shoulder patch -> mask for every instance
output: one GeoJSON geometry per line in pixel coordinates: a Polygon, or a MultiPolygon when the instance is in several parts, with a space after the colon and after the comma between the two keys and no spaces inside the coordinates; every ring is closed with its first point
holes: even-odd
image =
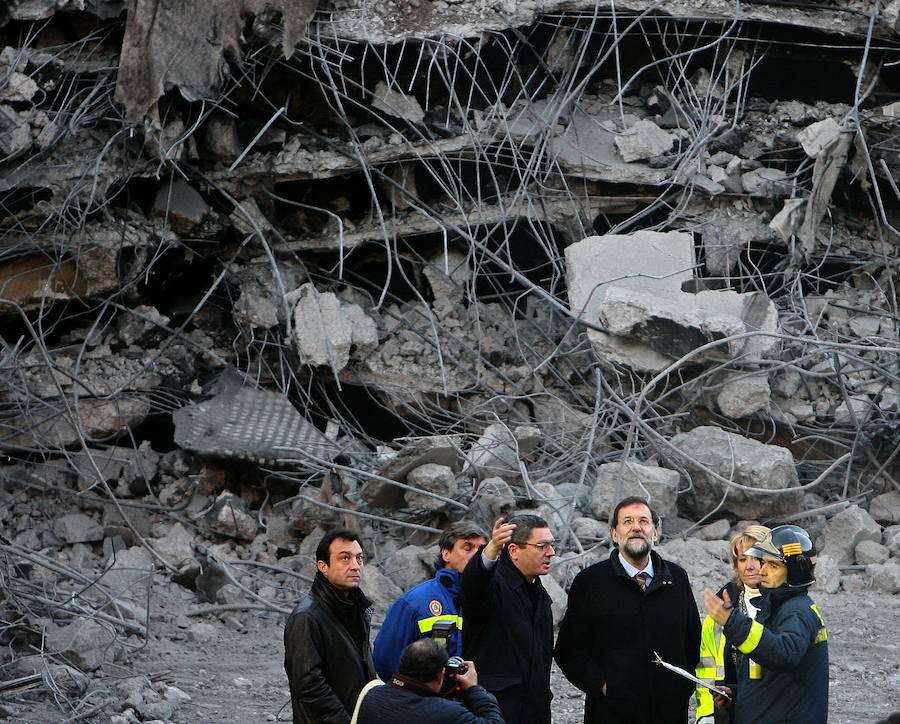
{"type": "Polygon", "coordinates": [[[443,608],[441,602],[437,600],[431,600],[428,605],[428,609],[433,616],[437,616],[442,614],[443,608]]]}

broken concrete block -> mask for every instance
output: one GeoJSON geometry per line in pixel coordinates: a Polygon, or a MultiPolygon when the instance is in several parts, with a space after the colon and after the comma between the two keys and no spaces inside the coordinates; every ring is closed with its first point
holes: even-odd
{"type": "Polygon", "coordinates": [[[267,297],[243,291],[234,305],[234,318],[240,322],[259,329],[272,329],[279,324],[277,309],[274,303],[267,297]]]}
{"type": "Polygon", "coordinates": [[[609,528],[597,519],[583,516],[577,516],[571,522],[572,533],[580,540],[588,542],[599,541],[607,535],[609,528]]]}
{"type": "Polygon", "coordinates": [[[188,638],[191,642],[203,644],[204,643],[210,643],[218,639],[218,629],[212,624],[202,622],[198,622],[191,625],[188,630],[188,638]]]}
{"type": "Polygon", "coordinates": [[[882,544],[886,546],[889,550],[891,555],[896,557],[900,557],[900,525],[890,525],[882,530],[882,544]]]}
{"type": "Polygon", "coordinates": [[[890,556],[890,552],[888,548],[880,543],[870,540],[862,540],[856,546],[854,552],[855,562],[860,565],[877,564],[886,562],[890,556]]]}
{"type": "Polygon", "coordinates": [[[553,576],[548,575],[542,577],[541,582],[551,601],[551,613],[554,625],[554,629],[558,628],[566,609],[567,603],[567,595],[561,586],[553,576]]]}
{"type": "MultiPolygon", "coordinates": [[[[660,296],[675,297],[682,294],[681,285],[693,279],[693,235],[685,233],[640,231],[633,234],[588,237],[565,248],[569,308],[576,314],[589,322],[598,323],[600,309],[610,289],[616,287],[660,296]]],[[[588,335],[598,355],[609,358],[640,371],[659,371],[670,364],[671,359],[643,343],[588,329],[588,335]]]]}
{"type": "Polygon", "coordinates": [[[163,527],[163,536],[152,541],[152,545],[156,552],[177,567],[190,560],[193,555],[193,535],[178,521],[174,523],[163,527]]]}
{"type": "Polygon", "coordinates": [[[96,542],[103,540],[104,534],[102,526],[92,518],[82,513],[74,513],[60,517],[53,522],[53,532],[62,541],[69,544],[75,543],[96,542]]]}
{"type": "Polygon", "coordinates": [[[124,550],[113,550],[107,563],[107,569],[101,578],[101,582],[118,594],[128,594],[138,597],[145,596],[153,572],[154,562],[150,553],[141,546],[133,546],[124,550]]]}
{"type": "Polygon", "coordinates": [[[26,116],[5,105],[0,105],[0,158],[10,160],[28,149],[32,143],[31,127],[26,116]]]}
{"type": "MultiPolygon", "coordinates": [[[[429,463],[446,466],[455,472],[461,470],[463,457],[460,448],[462,441],[461,436],[434,436],[422,438],[406,438],[401,440],[407,444],[398,451],[391,454],[378,472],[380,477],[405,483],[407,476],[411,470],[429,463]]],[[[360,495],[370,505],[385,508],[399,507],[404,495],[404,490],[381,480],[368,479],[361,488],[360,495]]]]}
{"type": "Polygon", "coordinates": [[[628,128],[625,132],[615,136],[615,143],[624,161],[631,162],[646,159],[666,153],[673,147],[675,139],[673,135],[665,131],[653,122],[648,120],[639,120],[628,128]]]}
{"type": "Polygon", "coordinates": [[[779,169],[764,167],[746,172],[740,176],[744,191],[752,196],[768,198],[779,198],[790,195],[792,183],[787,174],[779,169]]]}
{"type": "Polygon", "coordinates": [[[363,568],[361,583],[361,588],[372,602],[376,619],[382,620],[388,608],[404,591],[379,570],[377,566],[370,565],[363,568]]]}
{"type": "Polygon", "coordinates": [[[866,566],[866,572],[871,582],[871,587],[873,590],[891,594],[897,594],[900,590],[900,562],[895,559],[891,559],[882,564],[871,564],[866,566]]]}
{"type": "Polygon", "coordinates": [[[62,627],[48,627],[44,644],[44,650],[83,672],[95,671],[106,661],[111,661],[118,653],[115,633],[109,625],[103,625],[91,619],[77,619],[72,623],[62,627]]]}
{"type": "Polygon", "coordinates": [[[771,395],[767,373],[763,372],[749,373],[729,373],[722,383],[716,398],[716,403],[722,414],[732,418],[740,418],[749,416],[766,409],[769,403],[771,395]]]}
{"type": "Polygon", "coordinates": [[[202,224],[210,212],[210,208],[199,192],[194,189],[185,179],[179,177],[161,185],[156,195],[150,216],[156,218],[163,218],[175,233],[184,234],[189,233],[202,224]]]}
{"type": "Polygon", "coordinates": [[[469,470],[474,472],[481,481],[489,477],[500,476],[506,479],[514,479],[520,476],[519,460],[534,450],[542,438],[539,428],[528,426],[518,426],[511,431],[506,425],[497,423],[487,427],[482,435],[467,452],[466,457],[469,470]]]}
{"type": "MultiPolygon", "coordinates": [[[[405,483],[416,488],[438,494],[455,500],[457,492],[457,482],[454,472],[451,467],[431,463],[427,463],[409,470],[405,483]]],[[[406,491],[405,496],[407,505],[412,508],[420,508],[431,511],[441,510],[446,506],[444,502],[431,496],[418,494],[411,491],[406,491]]]]}
{"type": "Polygon", "coordinates": [[[774,445],[769,445],[711,426],[700,426],[688,432],[676,434],[670,441],[671,445],[660,449],[662,463],[674,468],[680,465],[689,473],[693,483],[693,491],[688,497],[695,514],[701,516],[719,507],[743,519],[764,519],[799,512],[802,499],[802,491],[778,492],[799,485],[793,457],[787,449],[774,445]],[[732,481],[753,490],[736,489],[704,470],[700,464],[727,481],[732,481]]]}
{"type": "Polygon", "coordinates": [[[656,513],[663,518],[673,517],[676,513],[675,506],[681,476],[677,471],[633,461],[599,464],[595,481],[590,492],[590,510],[597,519],[607,520],[618,502],[627,496],[639,496],[648,500],[656,513]]]}
{"type": "Polygon", "coordinates": [[[794,198],[785,200],[782,208],[772,219],[769,223],[769,227],[778,234],[783,241],[788,242],[799,226],[802,222],[803,217],[801,213],[806,202],[805,199],[794,198]]]}
{"type": "MultiPolygon", "coordinates": [[[[643,342],[658,352],[674,358],[680,357],[705,344],[739,334],[745,331],[744,323],[738,318],[719,314],[697,307],[686,306],[683,301],[689,298],[685,293],[671,298],[651,295],[611,286],[598,310],[598,322],[613,334],[620,337],[633,337],[643,342]]],[[[743,346],[742,342],[737,345],[726,343],[721,350],[733,357],[743,346]]]]}
{"type": "Polygon", "coordinates": [[[300,287],[292,296],[296,301],[293,314],[294,341],[302,364],[328,365],[337,373],[349,364],[351,348],[355,348],[361,356],[367,354],[378,346],[378,333],[375,321],[365,313],[361,307],[341,300],[331,292],[319,293],[311,282],[300,287]]]}
{"type": "Polygon", "coordinates": [[[516,501],[511,487],[506,481],[498,477],[492,477],[482,480],[477,489],[475,497],[470,506],[470,516],[487,531],[491,530],[495,520],[500,517],[508,517],[514,513],[516,505],[516,501]]]}
{"type": "Polygon", "coordinates": [[[841,127],[830,117],[823,120],[813,123],[802,130],[797,134],[797,138],[807,155],[811,158],[817,158],[837,140],[841,132],[841,127]]]}
{"type": "Polygon", "coordinates": [[[728,538],[731,530],[731,526],[728,520],[723,518],[703,526],[692,535],[696,538],[707,541],[719,540],[723,540],[728,538]]]}
{"type": "Polygon", "coordinates": [[[259,523],[249,512],[243,499],[229,492],[225,491],[219,495],[206,517],[206,522],[214,531],[245,540],[252,540],[256,535],[259,529],[259,523]]]}
{"type": "Polygon", "coordinates": [[[394,552],[379,566],[383,574],[402,590],[407,591],[414,586],[430,578],[433,574],[433,561],[429,561],[426,550],[420,546],[408,545],[394,552]]]}
{"type": "Polygon", "coordinates": [[[134,494],[146,494],[149,484],[157,478],[160,455],[153,450],[148,442],[144,441],[138,450],[117,446],[71,454],[70,459],[79,476],[77,482],[79,490],[87,490],[104,483],[108,484],[116,494],[128,497],[134,494]]]}
{"type": "Polygon", "coordinates": [[[422,272],[428,281],[435,299],[444,299],[459,302],[463,300],[466,290],[466,286],[472,278],[472,271],[468,263],[468,256],[457,250],[451,249],[445,254],[441,252],[431,257],[422,272]]]}
{"type": "Polygon", "coordinates": [[[872,518],[882,524],[887,525],[900,523],[900,491],[893,490],[874,497],[871,501],[869,507],[869,513],[872,518]]]}
{"type": "Polygon", "coordinates": [[[744,332],[755,332],[759,334],[732,342],[730,347],[740,352],[745,359],[765,358],[773,356],[779,348],[779,341],[776,335],[779,331],[778,311],[773,301],[765,294],[761,292],[738,293],[732,290],[703,290],[694,295],[693,302],[699,308],[708,312],[739,319],[744,325],[744,332]]]}
{"type": "Polygon", "coordinates": [[[841,584],[841,573],[837,562],[830,556],[826,554],[822,554],[817,557],[814,572],[816,590],[823,590],[828,593],[836,593],[840,590],[841,584]]]}
{"type": "Polygon", "coordinates": [[[420,104],[414,96],[408,95],[387,86],[383,81],[379,81],[373,91],[372,104],[374,108],[394,117],[401,118],[420,125],[424,120],[424,112],[420,104]]]}
{"type": "Polygon", "coordinates": [[[869,540],[880,544],[881,537],[881,528],[869,514],[857,505],[852,505],[833,516],[826,524],[816,542],[816,546],[819,553],[827,553],[840,565],[850,565],[854,563],[855,550],[857,545],[864,540],[869,540]]]}

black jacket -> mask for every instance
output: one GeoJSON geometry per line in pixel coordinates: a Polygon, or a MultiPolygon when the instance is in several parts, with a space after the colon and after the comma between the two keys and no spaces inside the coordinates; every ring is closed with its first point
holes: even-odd
{"type": "Polygon", "coordinates": [[[285,655],[284,664],[290,687],[294,724],[348,724],[359,693],[365,684],[375,677],[369,640],[370,630],[371,604],[359,589],[352,589],[347,597],[341,595],[321,573],[317,573],[309,596],[296,607],[287,620],[284,633],[285,655]]]}
{"type": "Polygon", "coordinates": [[[484,568],[481,551],[471,558],[463,572],[461,580],[461,605],[466,614],[463,632],[463,656],[475,663],[481,685],[496,696],[507,724],[549,724],[552,694],[550,690],[550,670],[552,662],[553,630],[550,598],[537,577],[531,584],[526,580],[504,552],[490,570],[484,568]]]}
{"type": "Polygon", "coordinates": [[[743,655],[738,660],[736,694],[734,706],[734,724],[826,724],[828,708],[828,658],[827,635],[823,619],[805,589],[791,589],[783,586],[775,589],[760,588],[762,595],[755,621],[736,610],[731,613],[723,628],[726,639],[735,645],[743,655]],[[748,657],[761,667],[758,671],[750,672],[748,657]]]}
{"type": "Polygon", "coordinates": [[[608,559],[590,566],[576,576],[570,589],[567,610],[560,627],[555,652],[556,660],[567,679],[587,694],[584,721],[591,724],[627,722],[631,724],[684,724],[687,719],[688,702],[694,690],[693,683],[652,662],[655,651],[667,662],[693,672],[699,657],[700,629],[699,614],[685,570],[651,552],[654,576],[645,592],[624,570],[616,549],[608,559]],[[605,696],[600,691],[604,681],[608,689],[605,696]]]}
{"type": "Polygon", "coordinates": [[[362,701],[357,724],[504,724],[496,698],[480,686],[473,686],[459,693],[462,703],[435,695],[423,689],[413,690],[388,684],[371,689],[362,701]]]}

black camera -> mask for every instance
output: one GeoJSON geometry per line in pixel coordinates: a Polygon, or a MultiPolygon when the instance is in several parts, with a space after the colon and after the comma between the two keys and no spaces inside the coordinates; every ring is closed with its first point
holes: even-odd
{"type": "Polygon", "coordinates": [[[449,678],[456,674],[464,675],[468,670],[468,666],[460,656],[454,656],[449,658],[445,667],[445,677],[449,678]]]}

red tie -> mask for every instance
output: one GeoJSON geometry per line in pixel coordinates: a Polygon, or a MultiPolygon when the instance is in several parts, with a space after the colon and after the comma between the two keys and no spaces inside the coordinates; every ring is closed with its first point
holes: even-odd
{"type": "Polygon", "coordinates": [[[645,572],[640,570],[634,577],[638,583],[642,590],[646,590],[647,584],[647,580],[651,577],[645,572]]]}

